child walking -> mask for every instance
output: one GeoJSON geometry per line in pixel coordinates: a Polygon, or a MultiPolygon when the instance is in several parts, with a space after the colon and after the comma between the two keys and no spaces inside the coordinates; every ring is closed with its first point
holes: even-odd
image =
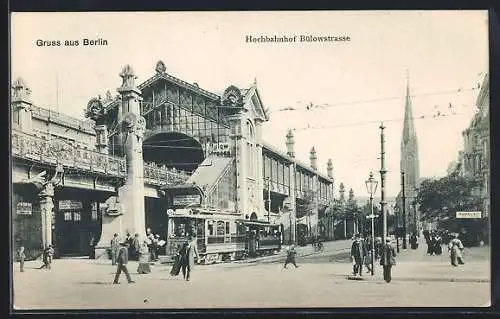
{"type": "Polygon", "coordinates": [[[20,246],[18,250],[18,258],[20,265],[20,271],[23,272],[24,272],[24,263],[26,256],[24,250],[24,246],[20,246]]]}
{"type": "Polygon", "coordinates": [[[288,264],[290,263],[294,265],[296,269],[297,268],[299,267],[296,265],[295,256],[296,254],[295,247],[296,246],[292,245],[288,248],[287,253],[287,258],[285,262],[284,267],[286,269],[288,264]]]}

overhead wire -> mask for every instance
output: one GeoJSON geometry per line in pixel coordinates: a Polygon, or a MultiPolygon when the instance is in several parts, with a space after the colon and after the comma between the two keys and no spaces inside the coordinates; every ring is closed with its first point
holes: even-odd
{"type": "MultiPolygon", "coordinates": [[[[346,106],[360,104],[365,104],[388,101],[395,100],[401,100],[406,98],[406,94],[405,96],[398,96],[382,98],[377,98],[364,100],[352,101],[333,103],[328,103],[316,104],[309,102],[306,106],[302,107],[285,106],[281,107],[274,111],[275,112],[292,111],[321,109],[325,109],[335,107],[346,106]]],[[[448,95],[461,93],[466,92],[470,92],[481,89],[478,83],[476,86],[468,89],[460,88],[454,90],[450,90],[417,94],[411,94],[409,97],[411,98],[438,95],[448,95]]],[[[296,101],[297,104],[302,104],[304,101],[296,101]]],[[[268,112],[272,113],[273,109],[268,112]]]]}

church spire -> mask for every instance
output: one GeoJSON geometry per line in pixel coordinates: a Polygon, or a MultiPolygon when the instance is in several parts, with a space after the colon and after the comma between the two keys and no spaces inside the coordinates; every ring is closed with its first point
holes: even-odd
{"type": "Polygon", "coordinates": [[[412,139],[416,139],[416,134],[414,125],[414,121],[412,113],[412,107],[410,91],[409,82],[409,72],[410,71],[406,70],[406,89],[405,106],[405,110],[403,130],[402,143],[407,144],[412,139]]]}

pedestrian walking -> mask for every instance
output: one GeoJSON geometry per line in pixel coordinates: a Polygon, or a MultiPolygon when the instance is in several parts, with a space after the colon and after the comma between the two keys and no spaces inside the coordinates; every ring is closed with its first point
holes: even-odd
{"type": "Polygon", "coordinates": [[[141,247],[138,233],[136,233],[132,240],[132,245],[131,250],[130,248],[131,254],[130,259],[136,261],[140,260],[139,259],[139,251],[141,247]]]}
{"type": "Polygon", "coordinates": [[[362,276],[362,270],[364,261],[366,254],[366,247],[361,239],[359,234],[354,235],[354,240],[351,247],[351,259],[353,263],[353,275],[357,275],[362,276]]]}
{"type": "Polygon", "coordinates": [[[189,281],[191,277],[191,273],[194,267],[195,261],[195,256],[197,260],[199,256],[198,251],[196,245],[196,240],[191,237],[189,237],[188,241],[185,242],[181,248],[179,253],[180,259],[180,263],[184,279],[187,281],[189,281]]]}
{"type": "Polygon", "coordinates": [[[121,246],[118,253],[117,260],[117,269],[113,284],[119,284],[119,278],[121,274],[122,270],[124,272],[127,278],[128,283],[134,283],[134,282],[131,278],[127,268],[128,258],[128,244],[124,242],[120,244],[121,246]]]}
{"type": "Polygon", "coordinates": [[[450,242],[448,246],[450,257],[451,265],[455,267],[457,267],[459,264],[462,265],[464,264],[463,255],[464,245],[463,247],[462,241],[458,238],[458,234],[455,234],[453,239],[450,242]]]}
{"type": "Polygon", "coordinates": [[[53,250],[52,245],[48,245],[48,247],[44,250],[42,254],[43,264],[39,269],[44,269],[42,268],[49,269],[50,271],[54,252],[54,248],[53,250]]]}
{"type": "Polygon", "coordinates": [[[384,280],[388,283],[390,283],[392,279],[391,274],[392,266],[396,266],[396,252],[395,248],[391,245],[391,239],[387,238],[385,243],[382,248],[381,252],[380,261],[380,265],[383,266],[383,276],[384,280]]]}
{"type": "Polygon", "coordinates": [[[20,264],[20,272],[24,272],[24,263],[26,256],[24,250],[25,250],[24,246],[20,246],[17,254],[18,260],[20,264]]]}
{"type": "Polygon", "coordinates": [[[116,261],[120,247],[120,240],[117,233],[115,233],[112,240],[111,241],[111,246],[110,251],[111,255],[112,265],[116,265],[116,261]]]}
{"type": "Polygon", "coordinates": [[[368,273],[371,273],[372,269],[371,270],[372,254],[372,247],[371,238],[369,237],[365,240],[366,254],[364,258],[364,265],[366,266],[368,273]]]}
{"type": "Polygon", "coordinates": [[[417,235],[418,234],[414,233],[410,236],[410,245],[411,249],[415,250],[418,249],[418,240],[417,235]]]}
{"type": "Polygon", "coordinates": [[[295,258],[296,254],[295,245],[292,244],[292,245],[288,247],[287,252],[287,257],[284,266],[285,270],[286,269],[288,264],[290,263],[294,265],[296,269],[297,268],[299,267],[296,265],[296,261],[295,258]]]}
{"type": "Polygon", "coordinates": [[[150,263],[149,265],[150,257],[147,240],[145,240],[141,246],[139,253],[139,263],[137,271],[140,274],[147,274],[151,272],[150,263]]]}
{"type": "Polygon", "coordinates": [[[442,247],[443,241],[442,237],[438,234],[436,233],[435,237],[434,238],[434,246],[433,251],[435,255],[441,255],[442,253],[442,247]]]}

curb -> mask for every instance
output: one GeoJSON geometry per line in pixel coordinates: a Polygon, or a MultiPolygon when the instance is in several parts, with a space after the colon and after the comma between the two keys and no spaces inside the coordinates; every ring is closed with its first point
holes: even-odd
{"type": "MultiPolygon", "coordinates": [[[[411,277],[393,277],[391,281],[398,282],[421,282],[425,281],[434,282],[450,282],[473,283],[489,283],[492,281],[489,279],[485,279],[463,278],[457,278],[427,277],[423,277],[419,278],[411,277]]],[[[365,276],[361,277],[357,276],[347,275],[346,278],[348,280],[362,281],[371,282],[377,282],[384,281],[380,277],[376,276],[365,276]]]]}

